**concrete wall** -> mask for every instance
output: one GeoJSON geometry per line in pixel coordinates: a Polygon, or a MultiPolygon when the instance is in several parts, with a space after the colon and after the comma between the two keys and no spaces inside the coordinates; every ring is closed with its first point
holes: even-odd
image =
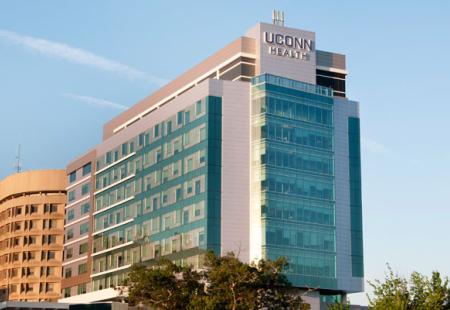
{"type": "Polygon", "coordinates": [[[265,73],[269,73],[304,82],[315,84],[316,82],[316,63],[315,40],[315,34],[316,33],[297,29],[264,23],[259,23],[247,32],[246,36],[254,38],[256,42],[257,68],[256,76],[257,75],[265,73]],[[305,60],[273,55],[269,53],[269,45],[264,42],[263,36],[265,31],[277,33],[310,40],[314,41],[312,51],[307,51],[309,59],[305,60]]]}
{"type": "Polygon", "coordinates": [[[66,184],[67,184],[65,172],[62,170],[36,170],[32,171],[28,171],[11,175],[0,181],[0,202],[5,198],[11,195],[23,193],[46,191],[65,191],[66,184]]]}
{"type": "Polygon", "coordinates": [[[335,97],[334,102],[334,122],[335,130],[334,139],[335,161],[335,176],[336,198],[336,240],[337,262],[337,271],[338,285],[339,289],[349,292],[359,292],[364,290],[364,279],[352,277],[351,244],[350,189],[349,162],[348,129],[348,117],[359,117],[359,103],[342,98],[335,97]]]}
{"type": "Polygon", "coordinates": [[[217,80],[211,80],[211,94],[215,94],[222,97],[222,182],[221,231],[221,253],[223,255],[230,251],[238,255],[241,260],[245,262],[249,262],[249,241],[250,237],[249,224],[250,182],[250,84],[246,82],[236,82],[217,80]]]}

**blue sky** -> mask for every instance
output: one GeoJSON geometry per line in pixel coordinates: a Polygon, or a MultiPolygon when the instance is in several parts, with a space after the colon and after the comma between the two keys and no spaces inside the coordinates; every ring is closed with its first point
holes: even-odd
{"type": "MultiPolygon", "coordinates": [[[[450,87],[450,64],[448,53],[450,46],[450,1],[370,1],[275,1],[0,1],[0,179],[12,173],[17,144],[22,144],[23,169],[64,168],[68,162],[101,141],[102,124],[155,90],[166,81],[172,79],[242,34],[258,21],[270,22],[272,8],[285,10],[287,26],[316,32],[318,48],[346,54],[349,73],[347,87],[350,98],[361,102],[365,267],[366,279],[383,278],[387,261],[400,273],[406,275],[414,270],[429,274],[433,269],[450,276],[450,247],[448,242],[450,211],[450,164],[449,123],[450,107],[447,93],[450,87]]],[[[352,301],[365,303],[364,294],[352,295],[352,301]]]]}

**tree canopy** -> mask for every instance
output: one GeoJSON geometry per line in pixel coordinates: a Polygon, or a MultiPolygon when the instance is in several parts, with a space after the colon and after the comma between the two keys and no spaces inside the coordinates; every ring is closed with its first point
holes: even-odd
{"type": "Polygon", "coordinates": [[[202,309],[206,310],[213,309],[228,309],[232,310],[245,309],[310,309],[309,305],[302,301],[299,291],[292,287],[289,281],[282,272],[287,265],[287,261],[283,258],[272,261],[261,260],[256,266],[243,263],[232,253],[219,257],[215,256],[211,251],[205,255],[204,269],[200,271],[194,271],[187,267],[180,267],[168,260],[161,260],[151,268],[147,268],[141,265],[134,265],[127,281],[130,287],[129,298],[131,304],[143,304],[152,306],[158,309],[202,309]]]}
{"type": "Polygon", "coordinates": [[[405,310],[445,310],[450,309],[450,290],[447,278],[442,279],[438,271],[433,272],[431,278],[424,276],[417,272],[412,273],[409,280],[394,273],[392,269],[388,265],[388,273],[383,281],[377,280],[373,282],[369,281],[369,285],[373,288],[373,297],[368,296],[369,300],[369,308],[376,310],[380,309],[405,310]]]}

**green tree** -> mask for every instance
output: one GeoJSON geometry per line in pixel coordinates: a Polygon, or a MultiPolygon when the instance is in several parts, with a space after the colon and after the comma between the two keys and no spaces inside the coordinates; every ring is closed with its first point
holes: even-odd
{"type": "Polygon", "coordinates": [[[207,270],[207,283],[206,295],[198,304],[204,303],[205,309],[228,309],[232,310],[243,309],[309,309],[309,304],[304,304],[298,291],[292,288],[291,284],[282,272],[287,267],[287,263],[284,258],[280,258],[275,261],[260,260],[257,265],[251,265],[243,263],[232,253],[219,257],[210,252],[205,256],[205,266],[207,270]]]}
{"type": "Polygon", "coordinates": [[[256,285],[257,289],[257,309],[310,309],[310,305],[303,302],[298,290],[294,289],[286,277],[282,272],[284,269],[288,267],[288,261],[283,257],[273,261],[260,260],[256,268],[256,271],[258,275],[258,280],[256,285]]]}
{"type": "Polygon", "coordinates": [[[215,310],[228,309],[232,310],[249,309],[298,309],[305,310],[310,308],[308,304],[303,303],[299,292],[293,288],[282,272],[287,265],[286,259],[282,258],[275,261],[268,261],[262,260],[256,265],[243,264],[232,252],[220,258],[216,256],[212,252],[208,252],[205,256],[204,270],[198,272],[177,266],[170,261],[164,260],[151,269],[139,265],[133,266],[128,279],[130,290],[129,297],[131,303],[136,304],[142,303],[160,309],[190,309],[215,310]]]}
{"type": "Polygon", "coordinates": [[[338,302],[336,301],[335,303],[328,305],[328,310],[350,310],[350,305],[347,300],[347,303],[338,302]]]}
{"type": "Polygon", "coordinates": [[[379,280],[368,283],[373,289],[373,299],[368,296],[369,302],[369,308],[376,310],[381,309],[404,310],[445,310],[450,309],[450,289],[448,285],[448,278],[442,279],[439,272],[433,272],[431,278],[424,276],[417,272],[412,273],[409,280],[394,273],[392,269],[388,265],[388,273],[383,282],[379,280]]]}
{"type": "Polygon", "coordinates": [[[187,304],[197,295],[203,294],[203,286],[200,275],[189,268],[185,268],[178,266],[166,259],[158,260],[156,265],[152,268],[147,268],[141,265],[133,265],[128,277],[127,283],[129,286],[129,300],[132,305],[143,303],[142,304],[150,305],[158,309],[185,309],[187,304]]]}

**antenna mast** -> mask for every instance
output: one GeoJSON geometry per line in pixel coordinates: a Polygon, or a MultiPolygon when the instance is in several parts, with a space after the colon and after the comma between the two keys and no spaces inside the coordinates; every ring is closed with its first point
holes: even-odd
{"type": "Polygon", "coordinates": [[[284,21],[285,21],[284,17],[284,13],[283,11],[273,10],[272,13],[272,22],[275,26],[276,25],[284,27],[284,21]]]}
{"type": "Polygon", "coordinates": [[[21,150],[21,146],[19,143],[16,156],[16,163],[14,167],[17,173],[20,173],[22,169],[21,163],[20,162],[21,150]]]}

